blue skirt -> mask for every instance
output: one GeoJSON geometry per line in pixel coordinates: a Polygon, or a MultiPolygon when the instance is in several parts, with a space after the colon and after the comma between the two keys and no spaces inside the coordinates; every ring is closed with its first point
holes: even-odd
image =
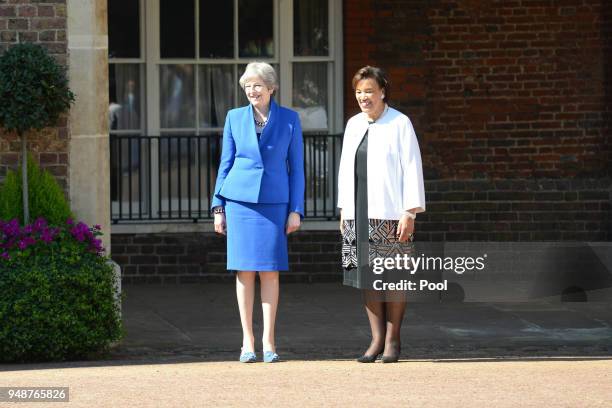
{"type": "Polygon", "coordinates": [[[237,201],[226,200],[227,250],[227,269],[238,271],[271,271],[288,270],[288,260],[286,226],[288,207],[288,203],[274,204],[249,203],[237,201]]]}

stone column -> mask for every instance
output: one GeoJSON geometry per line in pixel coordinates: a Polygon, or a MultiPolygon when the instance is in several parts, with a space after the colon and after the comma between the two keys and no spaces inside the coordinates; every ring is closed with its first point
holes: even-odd
{"type": "Polygon", "coordinates": [[[110,253],[110,181],[108,111],[108,47],[107,24],[107,0],[67,0],[68,59],[70,86],[76,96],[76,102],[71,111],[69,120],[70,142],[69,194],[72,208],[77,218],[91,225],[98,224],[102,227],[104,245],[110,253]]]}

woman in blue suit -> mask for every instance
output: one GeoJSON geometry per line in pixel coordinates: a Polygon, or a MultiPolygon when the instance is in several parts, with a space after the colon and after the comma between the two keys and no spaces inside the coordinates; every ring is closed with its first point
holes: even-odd
{"type": "Polygon", "coordinates": [[[303,217],[304,187],[303,143],[300,121],[297,113],[278,105],[272,97],[278,86],[277,74],[269,64],[261,62],[251,62],[239,81],[250,103],[248,106],[230,110],[225,121],[221,159],[212,204],[216,233],[227,234],[227,269],[237,271],[236,286],[243,336],[243,341],[240,358],[241,362],[256,362],[252,318],[255,289],[255,274],[259,271],[264,327],[262,340],[263,348],[263,361],[276,362],[279,358],[276,352],[274,331],[279,292],[279,270],[288,270],[287,235],[299,229],[303,217]]]}

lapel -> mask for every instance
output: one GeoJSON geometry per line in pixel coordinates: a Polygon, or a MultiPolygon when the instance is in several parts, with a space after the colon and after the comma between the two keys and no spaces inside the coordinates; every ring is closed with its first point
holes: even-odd
{"type": "MultiPolygon", "coordinates": [[[[275,126],[277,122],[278,112],[279,108],[272,97],[270,100],[270,108],[268,116],[268,122],[264,128],[260,137],[259,146],[262,146],[267,139],[271,137],[271,135],[275,134],[275,126]]],[[[254,123],[253,126],[254,129],[254,123]]]]}
{"type": "MultiPolygon", "coordinates": [[[[368,122],[367,118],[363,112],[361,112],[359,118],[358,128],[355,134],[355,143],[354,147],[355,153],[358,148],[365,135],[370,129],[371,124],[368,122]]],[[[391,108],[387,105],[381,116],[375,123],[384,123],[384,119],[386,119],[387,114],[391,108]]]]}
{"type": "Polygon", "coordinates": [[[359,114],[362,115],[359,122],[357,131],[354,134],[354,145],[353,147],[356,154],[357,148],[358,148],[366,133],[369,129],[369,124],[363,113],[359,114]]]}
{"type": "MultiPolygon", "coordinates": [[[[253,112],[253,108],[250,102],[248,108],[246,111],[246,117],[243,119],[246,123],[245,142],[248,147],[248,150],[251,151],[252,157],[256,159],[258,163],[263,164],[263,162],[258,142],[255,126],[253,112]]],[[[263,133],[262,136],[263,139],[263,133]]]]}

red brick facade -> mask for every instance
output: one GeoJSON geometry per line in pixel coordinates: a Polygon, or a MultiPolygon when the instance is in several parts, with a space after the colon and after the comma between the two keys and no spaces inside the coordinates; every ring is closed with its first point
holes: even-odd
{"type": "Polygon", "coordinates": [[[420,140],[428,179],[517,178],[552,178],[582,176],[610,176],[612,101],[612,9],[603,1],[534,0],[494,1],[490,0],[436,1],[345,0],[345,108],[347,118],[358,110],[351,92],[351,77],[364,64],[377,65],[387,69],[391,79],[393,104],[412,118],[420,140]]]}
{"type": "MultiPolygon", "coordinates": [[[[392,83],[392,104],[411,118],[419,137],[426,176],[427,212],[417,218],[417,241],[505,241],[556,240],[602,241],[612,239],[610,219],[612,180],[612,9],[605,1],[531,0],[344,0],[345,118],[358,112],[351,88],[352,74],[364,64],[377,65],[387,69],[392,83]]],[[[127,282],[169,282],[226,279],[223,238],[212,234],[113,234],[112,255],[121,265],[127,282]]],[[[66,64],[66,1],[0,0],[0,52],[20,40],[43,43],[62,64],[66,64]]],[[[334,279],[339,271],[339,233],[335,231],[303,231],[290,238],[290,260],[295,279],[308,281],[334,279]]],[[[68,130],[65,122],[58,127],[39,133],[28,150],[67,187],[68,167],[68,130]]],[[[0,134],[0,182],[10,167],[17,167],[19,143],[15,135],[0,134]]]]}
{"type": "MultiPolygon", "coordinates": [[[[30,42],[42,44],[58,62],[65,66],[67,62],[66,15],[66,0],[57,0],[48,2],[31,0],[0,0],[0,54],[12,45],[21,42],[30,42]]],[[[66,120],[62,120],[58,127],[48,129],[28,135],[28,151],[38,160],[42,167],[48,170],[55,176],[67,192],[68,181],[68,152],[69,146],[68,129],[66,120]]],[[[5,177],[8,169],[16,169],[20,160],[20,141],[16,134],[7,134],[0,131],[0,182],[5,177]]]]}

